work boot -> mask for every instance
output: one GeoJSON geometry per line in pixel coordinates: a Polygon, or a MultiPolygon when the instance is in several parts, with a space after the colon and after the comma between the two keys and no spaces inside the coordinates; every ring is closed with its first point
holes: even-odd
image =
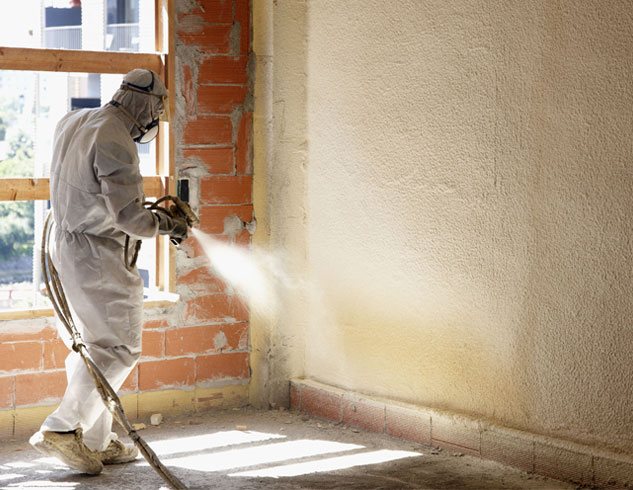
{"type": "Polygon", "coordinates": [[[83,443],[81,428],[71,432],[64,432],[42,431],[35,434],[30,438],[29,443],[38,451],[46,455],[55,457],[71,468],[80,472],[93,475],[99,474],[103,469],[103,465],[83,443]]]}
{"type": "Polygon", "coordinates": [[[97,451],[93,452],[94,456],[99,459],[101,463],[105,465],[127,463],[136,460],[139,450],[134,445],[127,446],[118,440],[112,440],[105,451],[97,451]]]}

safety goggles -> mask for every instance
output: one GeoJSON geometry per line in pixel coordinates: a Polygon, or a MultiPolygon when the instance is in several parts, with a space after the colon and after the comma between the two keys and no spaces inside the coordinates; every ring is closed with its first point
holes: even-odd
{"type": "MultiPolygon", "coordinates": [[[[169,122],[170,115],[169,114],[169,104],[168,95],[160,95],[152,93],[154,86],[155,79],[154,72],[148,70],[151,75],[152,79],[149,85],[143,86],[138,85],[128,82],[123,82],[120,88],[123,90],[128,90],[158,98],[159,98],[161,102],[162,110],[157,111],[157,119],[164,122],[169,122]]],[[[156,119],[154,108],[154,103],[151,105],[152,119],[156,119]]]]}

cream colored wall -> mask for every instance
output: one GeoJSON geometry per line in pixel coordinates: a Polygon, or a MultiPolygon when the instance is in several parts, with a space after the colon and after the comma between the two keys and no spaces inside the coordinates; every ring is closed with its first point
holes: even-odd
{"type": "MultiPolygon", "coordinates": [[[[256,68],[253,159],[254,171],[253,198],[257,227],[253,240],[253,247],[259,251],[283,258],[284,270],[294,282],[305,282],[307,267],[307,198],[306,172],[307,158],[306,74],[305,67],[307,42],[305,33],[307,8],[305,0],[252,0],[253,48],[256,68]]],[[[307,327],[307,289],[293,287],[275,291],[279,304],[279,308],[267,310],[263,316],[255,309],[251,309],[251,369],[250,400],[252,404],[263,407],[288,405],[288,379],[303,374],[305,334],[307,327]]],[[[271,280],[273,286],[280,284],[271,280]]]]}
{"type": "MultiPolygon", "coordinates": [[[[267,360],[266,366],[280,366],[278,374],[301,375],[347,389],[474,415],[516,428],[633,453],[633,337],[631,323],[633,316],[633,76],[633,4],[627,1],[552,1],[339,0],[254,2],[255,14],[265,6],[276,23],[269,31],[271,64],[280,68],[267,92],[278,107],[267,113],[259,105],[260,124],[269,115],[265,133],[273,157],[256,159],[256,214],[266,209],[270,218],[254,243],[260,246],[285,246],[304,259],[305,271],[313,286],[308,305],[304,297],[286,298],[290,320],[277,323],[273,334],[254,322],[254,337],[280,343],[290,338],[295,360],[267,360]],[[302,29],[305,43],[282,44],[280,31],[302,29]],[[305,134],[292,139],[279,133],[290,130],[305,134]],[[300,10],[301,21],[293,23],[291,14],[300,10]]],[[[255,377],[251,392],[283,400],[255,377]]]]}

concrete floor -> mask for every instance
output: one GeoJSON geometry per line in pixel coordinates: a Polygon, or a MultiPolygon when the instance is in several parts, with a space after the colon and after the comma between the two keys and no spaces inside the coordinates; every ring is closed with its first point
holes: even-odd
{"type": "MultiPolygon", "coordinates": [[[[573,489],[572,485],[527,474],[499,464],[428,447],[323,421],[297,412],[279,411],[261,411],[245,408],[169,419],[157,427],[149,427],[139,433],[150,444],[166,466],[191,489],[427,489],[536,489],[540,490],[573,489]]],[[[167,488],[162,480],[142,458],[131,464],[107,466],[102,474],[97,477],[77,474],[53,459],[42,457],[24,441],[13,441],[0,446],[0,489],[152,489],[167,488]]]]}

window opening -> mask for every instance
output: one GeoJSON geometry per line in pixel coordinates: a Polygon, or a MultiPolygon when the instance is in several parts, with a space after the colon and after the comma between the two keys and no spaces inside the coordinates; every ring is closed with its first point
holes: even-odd
{"type": "MultiPolygon", "coordinates": [[[[0,190],[0,310],[26,309],[50,306],[43,293],[39,253],[41,234],[44,220],[50,206],[47,193],[54,132],[57,122],[67,111],[99,107],[107,103],[120,84],[126,70],[113,74],[12,70],[0,70],[0,178],[5,179],[4,190],[0,190]]],[[[21,0],[19,8],[9,9],[0,16],[0,46],[71,50],[85,50],[151,53],[156,52],[155,3],[165,8],[168,0],[94,0],[89,2],[78,0],[21,0]]],[[[165,174],[173,167],[168,163],[169,154],[165,125],[161,125],[163,137],[147,145],[138,145],[140,168],[148,196],[163,195],[163,181],[157,175],[159,167],[165,174]]],[[[146,289],[146,297],[152,298],[160,287],[168,286],[165,278],[169,277],[166,244],[160,239],[145,240],[137,264],[146,289]]],[[[36,70],[41,57],[27,59],[19,65],[36,70]]],[[[74,66],[85,62],[74,54],[74,66]]],[[[151,64],[161,61],[157,58],[147,58],[151,64]]],[[[84,59],[87,65],[94,61],[94,57],[84,59]]]]}

